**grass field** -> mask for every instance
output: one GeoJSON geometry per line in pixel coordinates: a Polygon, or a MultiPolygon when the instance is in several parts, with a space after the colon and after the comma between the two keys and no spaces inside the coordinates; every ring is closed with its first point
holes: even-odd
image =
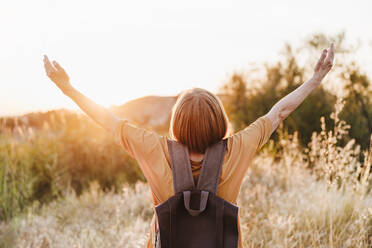
{"type": "MultiPolygon", "coordinates": [[[[307,148],[300,147],[296,134],[289,135],[279,129],[281,142],[275,143],[271,141],[255,158],[245,177],[238,200],[243,238],[245,247],[372,247],[372,199],[371,152],[363,151],[353,141],[341,142],[348,129],[347,124],[337,118],[337,107],[333,117],[336,125],[328,131],[321,119],[322,132],[313,134],[312,141],[307,148]]],[[[14,133],[2,134],[1,144],[0,191],[2,221],[0,225],[0,247],[111,247],[143,247],[148,237],[149,222],[153,213],[149,186],[139,178],[135,183],[125,179],[118,182],[112,187],[105,187],[105,181],[90,171],[91,178],[85,178],[79,192],[71,184],[71,175],[81,175],[74,171],[60,172],[65,164],[82,155],[80,163],[97,163],[94,159],[85,161],[84,153],[77,153],[72,158],[66,159],[72,148],[66,148],[62,140],[76,138],[75,142],[87,144],[83,149],[104,149],[112,145],[109,140],[105,146],[96,141],[89,143],[88,139],[70,133],[59,136],[49,130],[39,130],[37,135],[24,130],[22,135],[14,133]],[[49,185],[48,191],[43,194],[34,190],[44,188],[39,185],[38,180],[49,185]],[[46,171],[34,168],[36,164],[43,164],[46,171]],[[44,201],[34,199],[40,196],[46,197],[44,201]]],[[[94,158],[103,164],[111,160],[102,153],[94,158]]],[[[110,157],[122,152],[113,148],[110,157]]],[[[128,162],[128,166],[137,166],[128,162]]]]}

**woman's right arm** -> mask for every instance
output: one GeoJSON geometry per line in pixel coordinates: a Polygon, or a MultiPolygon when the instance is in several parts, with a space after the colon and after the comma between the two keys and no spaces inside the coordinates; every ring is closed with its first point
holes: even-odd
{"type": "Polygon", "coordinates": [[[61,66],[55,61],[53,61],[53,66],[50,62],[47,56],[44,54],[44,64],[45,70],[48,76],[64,94],[72,99],[86,114],[100,125],[109,132],[114,135],[118,127],[120,120],[107,109],[102,106],[97,104],[77,90],[70,84],[69,76],[61,66]]]}

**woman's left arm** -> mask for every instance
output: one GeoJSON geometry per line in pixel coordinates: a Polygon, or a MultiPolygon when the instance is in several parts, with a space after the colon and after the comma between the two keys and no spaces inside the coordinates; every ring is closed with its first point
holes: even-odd
{"type": "Polygon", "coordinates": [[[272,132],[278,127],[279,123],[289,116],[289,114],[295,110],[314,89],[321,84],[322,79],[324,78],[331,69],[333,65],[334,55],[334,44],[332,43],[329,49],[324,49],[314,69],[314,73],[312,77],[293,91],[284,97],[275,104],[272,108],[265,116],[270,119],[272,126],[272,132]],[[328,52],[328,56],[326,56],[328,52]]]}

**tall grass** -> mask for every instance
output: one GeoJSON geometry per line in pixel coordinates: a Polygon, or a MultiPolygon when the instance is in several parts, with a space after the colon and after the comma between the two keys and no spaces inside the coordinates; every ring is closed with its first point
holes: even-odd
{"type": "MultiPolygon", "coordinates": [[[[343,142],[343,137],[347,135],[348,126],[337,117],[343,101],[339,101],[336,111],[332,115],[335,125],[328,130],[321,119],[322,132],[314,134],[308,148],[302,148],[299,143],[297,133],[290,135],[278,130],[281,136],[280,143],[276,144],[272,142],[255,158],[245,176],[238,200],[244,247],[372,247],[372,194],[371,190],[372,178],[370,171],[372,160],[372,143],[369,151],[361,151],[358,145],[351,141],[343,142]],[[362,154],[365,161],[359,161],[362,154]]],[[[91,182],[85,191],[78,195],[75,190],[68,190],[64,197],[41,206],[33,205],[25,212],[0,225],[0,247],[143,247],[148,237],[149,222],[153,213],[150,190],[147,184],[138,181],[134,187],[126,185],[117,192],[102,189],[99,183],[91,182]]]]}
{"type": "Polygon", "coordinates": [[[71,247],[85,247],[89,248],[118,247],[143,247],[148,236],[147,232],[152,213],[150,192],[146,183],[139,182],[134,186],[126,186],[118,194],[111,191],[103,191],[97,182],[91,182],[90,187],[79,196],[72,191],[62,199],[53,202],[38,209],[38,207],[30,208],[28,214],[21,217],[14,217],[11,222],[7,224],[0,225],[0,248],[19,247],[19,248],[32,247],[43,248],[52,247],[60,248],[71,247]]]}
{"type": "MultiPolygon", "coordinates": [[[[275,162],[268,149],[260,154],[249,169],[244,180],[238,200],[244,247],[370,247],[372,243],[372,194],[367,194],[362,197],[354,191],[352,187],[346,187],[342,190],[324,180],[320,180],[304,166],[303,159],[299,152],[295,135],[286,140],[283,159],[275,162]]],[[[0,237],[3,247],[57,247],[98,247],[102,248],[117,247],[143,247],[148,237],[148,229],[152,212],[150,191],[148,185],[143,183],[137,183],[135,187],[124,186],[120,193],[106,192],[99,188],[99,183],[92,183],[89,190],[78,196],[72,191],[63,200],[55,201],[48,205],[44,205],[41,209],[31,208],[27,215],[15,217],[7,224],[0,227],[0,237]]]]}
{"type": "Polygon", "coordinates": [[[79,195],[88,187],[90,182],[97,181],[103,189],[113,188],[118,190],[124,182],[133,183],[144,178],[135,161],[130,158],[119,146],[115,144],[113,138],[102,129],[83,116],[71,115],[66,119],[62,113],[58,117],[59,121],[55,121],[45,122],[41,128],[35,128],[20,125],[10,128],[3,124],[0,133],[0,220],[8,220],[35,202],[46,203],[63,196],[65,191],[71,188],[79,195]]]}

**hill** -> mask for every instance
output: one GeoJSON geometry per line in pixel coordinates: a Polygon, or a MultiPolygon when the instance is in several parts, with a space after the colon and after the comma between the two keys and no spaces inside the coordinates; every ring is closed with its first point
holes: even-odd
{"type": "MultiPolygon", "coordinates": [[[[144,128],[153,129],[159,131],[168,131],[172,108],[176,101],[178,96],[145,96],[127,102],[121,105],[113,106],[109,108],[115,115],[121,118],[125,118],[137,125],[144,128]]],[[[80,114],[75,111],[63,109],[57,109],[44,112],[38,112],[28,113],[24,115],[13,117],[0,117],[0,123],[2,127],[13,128],[18,125],[36,128],[40,128],[47,123],[50,125],[55,125],[52,123],[63,123],[67,122],[74,123],[71,125],[77,125],[82,117],[80,114]]],[[[227,96],[222,95],[218,95],[223,102],[227,96]]]]}
{"type": "Polygon", "coordinates": [[[153,128],[161,128],[168,125],[170,119],[171,113],[172,108],[175,103],[177,99],[177,96],[145,96],[128,102],[122,105],[110,107],[110,110],[116,115],[121,118],[126,118],[131,121],[142,127],[153,128]]]}

